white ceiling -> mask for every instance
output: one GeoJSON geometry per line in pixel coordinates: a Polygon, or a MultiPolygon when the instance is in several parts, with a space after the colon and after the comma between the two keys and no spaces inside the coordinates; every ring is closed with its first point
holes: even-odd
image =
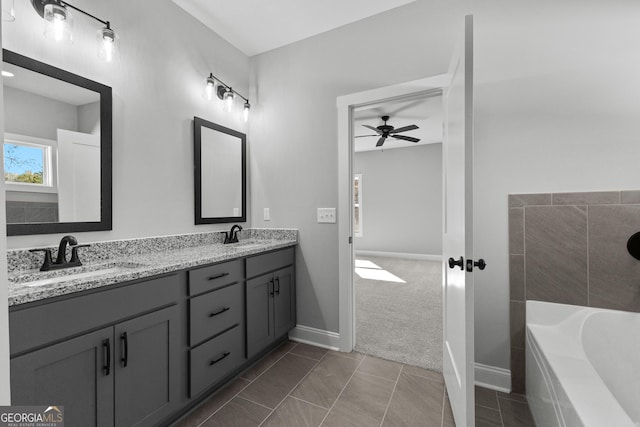
{"type": "Polygon", "coordinates": [[[76,106],[83,105],[99,101],[100,99],[99,93],[32,71],[7,63],[3,63],[2,70],[13,73],[14,77],[2,77],[3,85],[45,97],[76,106]]]}
{"type": "Polygon", "coordinates": [[[401,133],[400,135],[410,136],[421,140],[417,143],[387,138],[381,148],[375,146],[379,138],[378,136],[354,138],[354,151],[358,152],[398,148],[442,142],[442,135],[443,113],[441,96],[431,96],[431,97],[374,104],[356,109],[353,116],[354,124],[353,131],[355,136],[375,134],[370,130],[362,125],[369,125],[375,127],[383,124],[381,116],[386,115],[391,116],[387,123],[397,128],[415,124],[420,128],[418,129],[401,133]]]}
{"type": "Polygon", "coordinates": [[[179,6],[247,55],[251,56],[289,44],[389,10],[416,1],[414,0],[245,0],[240,1],[216,0],[172,0],[179,6]]]}

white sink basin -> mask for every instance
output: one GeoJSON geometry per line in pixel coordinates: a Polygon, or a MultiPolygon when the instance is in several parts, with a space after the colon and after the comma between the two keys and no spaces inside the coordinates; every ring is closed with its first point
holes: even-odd
{"type": "Polygon", "coordinates": [[[64,274],[64,270],[55,271],[56,275],[52,277],[48,277],[40,279],[25,281],[18,280],[17,282],[25,286],[32,287],[42,286],[64,282],[79,279],[88,278],[92,278],[108,274],[128,272],[136,268],[144,267],[144,264],[130,263],[110,263],[98,266],[87,266],[85,270],[74,269],[69,272],[70,274],[64,274]],[[79,272],[72,273],[70,273],[74,270],[79,272]]]}

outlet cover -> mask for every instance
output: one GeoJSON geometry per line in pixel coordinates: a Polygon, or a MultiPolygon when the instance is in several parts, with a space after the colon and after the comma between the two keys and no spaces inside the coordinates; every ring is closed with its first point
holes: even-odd
{"type": "Polygon", "coordinates": [[[317,211],[317,222],[320,223],[336,223],[336,208],[318,208],[317,211]]]}
{"type": "Polygon", "coordinates": [[[263,220],[266,221],[270,221],[270,208],[264,208],[263,211],[263,220]]]}

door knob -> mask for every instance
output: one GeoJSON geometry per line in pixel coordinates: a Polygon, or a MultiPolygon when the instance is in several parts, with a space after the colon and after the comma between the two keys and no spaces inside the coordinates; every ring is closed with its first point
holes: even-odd
{"type": "Polygon", "coordinates": [[[454,258],[449,258],[448,261],[449,268],[452,269],[456,266],[460,267],[461,270],[464,270],[464,260],[462,256],[457,260],[452,259],[454,258]]]}
{"type": "Polygon", "coordinates": [[[476,267],[480,270],[484,270],[486,266],[486,262],[482,259],[478,259],[478,261],[468,260],[467,261],[467,271],[470,272],[472,271],[474,267],[476,267]]]}

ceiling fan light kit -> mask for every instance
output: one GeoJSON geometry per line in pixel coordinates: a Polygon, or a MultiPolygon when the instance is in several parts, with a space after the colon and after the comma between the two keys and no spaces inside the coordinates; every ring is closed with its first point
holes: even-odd
{"type": "Polygon", "coordinates": [[[389,137],[399,140],[407,141],[417,143],[421,139],[408,136],[398,135],[398,133],[419,129],[419,127],[414,124],[398,128],[387,124],[387,121],[391,118],[386,115],[381,117],[384,123],[385,124],[375,127],[368,125],[362,125],[365,127],[377,133],[373,135],[366,135],[356,136],[356,138],[360,137],[379,136],[376,147],[381,147],[389,137]]]}

